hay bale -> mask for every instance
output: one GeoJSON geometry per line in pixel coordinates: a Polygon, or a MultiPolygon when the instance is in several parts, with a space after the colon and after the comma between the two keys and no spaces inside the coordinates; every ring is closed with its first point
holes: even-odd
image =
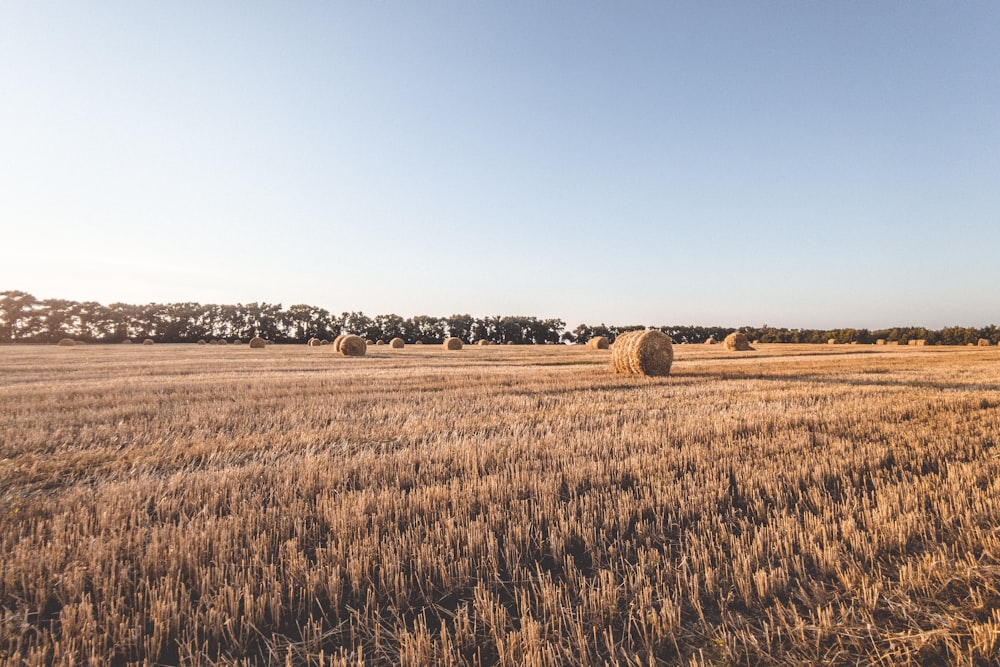
{"type": "Polygon", "coordinates": [[[978,341],[977,345],[980,347],[988,347],[992,345],[992,343],[989,339],[981,338],[978,341]]]}
{"type": "Polygon", "coordinates": [[[143,341],[143,345],[148,345],[146,346],[154,345],[154,341],[151,339],[148,338],[143,341]]]}
{"type": "Polygon", "coordinates": [[[659,330],[647,330],[643,331],[631,331],[618,336],[612,351],[611,366],[615,373],[646,376],[665,376],[669,374],[673,358],[671,339],[659,330]]]}
{"type": "Polygon", "coordinates": [[[830,338],[827,342],[828,345],[836,345],[837,343],[836,339],[834,338],[830,338]]]}
{"type": "Polygon", "coordinates": [[[339,334],[334,340],[332,344],[335,352],[340,352],[340,344],[344,338],[346,338],[347,334],[339,334]]]}
{"type": "Polygon", "coordinates": [[[313,347],[317,347],[321,345],[321,343],[320,339],[313,337],[314,338],[310,338],[307,342],[307,346],[313,347]]]}
{"type": "Polygon", "coordinates": [[[76,345],[76,341],[70,338],[64,338],[59,340],[57,344],[59,346],[68,347],[76,345]]]}
{"type": "Polygon", "coordinates": [[[343,337],[339,344],[339,352],[344,356],[365,356],[367,349],[367,344],[365,340],[355,335],[348,335],[343,337]]]}
{"type": "Polygon", "coordinates": [[[260,337],[256,337],[251,338],[249,342],[249,347],[252,349],[262,349],[266,347],[266,343],[264,339],[260,337]]]}
{"type": "Polygon", "coordinates": [[[237,338],[236,338],[233,342],[234,345],[238,345],[242,344],[241,341],[241,339],[237,338]]]}
{"type": "Polygon", "coordinates": [[[122,344],[133,344],[133,340],[127,338],[122,341],[122,344]]]}
{"type": "Polygon", "coordinates": [[[206,341],[204,339],[200,339],[197,341],[197,345],[206,345],[206,341]]]}
{"type": "Polygon", "coordinates": [[[914,342],[916,346],[925,346],[926,344],[926,339],[918,339],[914,342]]]}
{"type": "Polygon", "coordinates": [[[753,350],[745,334],[738,332],[734,332],[725,337],[723,343],[725,349],[731,351],[753,351],[753,350]]]}
{"type": "Polygon", "coordinates": [[[899,341],[889,341],[885,344],[888,346],[899,346],[899,341]]]}
{"type": "Polygon", "coordinates": [[[709,337],[704,343],[706,345],[713,345],[717,343],[713,337],[709,337]]]}
{"type": "Polygon", "coordinates": [[[223,339],[221,339],[218,341],[218,345],[223,346],[225,346],[229,344],[227,340],[223,339]]]}
{"type": "Polygon", "coordinates": [[[493,345],[493,341],[486,339],[482,339],[478,341],[477,341],[476,345],[481,346],[488,346],[493,345]]]}
{"type": "Polygon", "coordinates": [[[886,345],[886,339],[877,339],[875,343],[875,345],[880,346],[882,346],[886,345]]]}
{"type": "Polygon", "coordinates": [[[443,345],[444,349],[452,351],[457,350],[461,350],[463,346],[462,342],[459,338],[453,337],[449,337],[445,339],[443,345]]]}
{"type": "Polygon", "coordinates": [[[609,349],[609,342],[607,337],[603,336],[597,336],[588,340],[587,344],[588,348],[592,349],[603,350],[609,349]]]}
{"type": "Polygon", "coordinates": [[[330,343],[330,341],[324,339],[320,341],[320,346],[328,346],[330,343]]]}
{"type": "Polygon", "coordinates": [[[374,343],[378,346],[385,345],[385,341],[383,340],[379,340],[374,343]]]}
{"type": "Polygon", "coordinates": [[[392,349],[403,349],[405,345],[404,339],[396,337],[392,339],[389,344],[392,349]]]}
{"type": "Polygon", "coordinates": [[[517,344],[513,341],[508,341],[507,340],[506,345],[514,345],[517,344]]]}

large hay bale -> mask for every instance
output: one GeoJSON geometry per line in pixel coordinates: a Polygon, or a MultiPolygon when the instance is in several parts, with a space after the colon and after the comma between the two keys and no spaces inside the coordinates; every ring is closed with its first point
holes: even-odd
{"type": "Polygon", "coordinates": [[[587,344],[588,348],[592,349],[603,350],[609,349],[609,342],[607,337],[603,336],[596,336],[588,340],[587,344]]]}
{"type": "Polygon", "coordinates": [[[461,350],[463,346],[462,342],[459,338],[453,337],[449,337],[444,340],[443,347],[447,350],[461,350]]]}
{"type": "Polygon", "coordinates": [[[143,345],[148,345],[146,346],[154,345],[154,341],[151,339],[148,338],[143,341],[143,345]]]}
{"type": "Polygon", "coordinates": [[[724,340],[723,343],[725,349],[731,351],[751,351],[753,350],[745,334],[737,331],[729,334],[724,340]]]}
{"type": "Polygon", "coordinates": [[[252,349],[262,349],[266,347],[266,342],[263,338],[254,336],[256,337],[251,338],[249,342],[249,347],[252,349]]]}
{"type": "Polygon", "coordinates": [[[58,346],[68,347],[76,345],[76,341],[70,338],[64,338],[58,341],[58,346]]]}
{"type": "Polygon", "coordinates": [[[348,335],[343,337],[339,344],[339,352],[345,356],[365,356],[367,349],[367,344],[365,340],[358,336],[354,335],[348,335]]]}
{"type": "Polygon", "coordinates": [[[405,341],[401,338],[396,337],[392,339],[389,344],[392,349],[403,349],[405,345],[405,341]]]}
{"type": "Polygon", "coordinates": [[[659,330],[646,330],[644,331],[631,331],[618,336],[612,350],[611,366],[614,372],[623,374],[649,376],[665,376],[669,374],[673,358],[671,339],[659,330]]]}
{"type": "Polygon", "coordinates": [[[977,343],[979,347],[988,347],[992,345],[992,342],[988,339],[984,338],[980,338],[977,343]]]}

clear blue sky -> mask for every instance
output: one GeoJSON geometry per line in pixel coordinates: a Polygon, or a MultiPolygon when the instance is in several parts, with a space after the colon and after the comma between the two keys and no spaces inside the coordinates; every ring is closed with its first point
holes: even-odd
{"type": "Polygon", "coordinates": [[[981,324],[1000,322],[1000,2],[571,2],[564,0],[493,2],[130,2],[0,2],[0,289],[22,289],[42,298],[133,302],[167,301],[300,303],[377,314],[517,314],[564,318],[568,323],[751,325],[802,327],[981,324]]]}

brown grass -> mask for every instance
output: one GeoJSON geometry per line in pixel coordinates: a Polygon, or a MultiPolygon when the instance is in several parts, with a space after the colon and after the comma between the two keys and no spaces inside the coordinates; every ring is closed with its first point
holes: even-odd
{"type": "Polygon", "coordinates": [[[89,345],[62,356],[43,346],[0,346],[0,662],[13,665],[244,664],[371,665],[995,665],[1000,635],[1000,392],[995,359],[974,349],[771,345],[749,359],[704,346],[680,346],[670,377],[655,379],[608,374],[605,359],[570,346],[516,346],[485,355],[441,355],[434,346],[331,364],[300,346],[277,345],[266,355],[203,355],[193,346],[162,345],[155,354],[134,356],[120,346],[89,345]]]}
{"type": "Polygon", "coordinates": [[[443,344],[444,349],[451,351],[460,350],[464,347],[461,339],[454,337],[446,338],[443,344]]]}
{"type": "Polygon", "coordinates": [[[612,351],[611,366],[614,373],[649,376],[665,376],[669,374],[673,358],[672,344],[670,338],[658,330],[630,331],[617,337],[612,351]]]}

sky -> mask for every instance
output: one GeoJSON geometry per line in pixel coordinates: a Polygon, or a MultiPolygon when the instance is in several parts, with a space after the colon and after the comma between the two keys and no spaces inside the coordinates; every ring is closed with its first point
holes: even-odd
{"type": "Polygon", "coordinates": [[[1000,319],[1000,2],[586,1],[128,2],[0,2],[0,290],[17,289],[45,298],[114,302],[305,303],[330,310],[403,315],[527,315],[576,323],[741,325],[805,328],[984,325],[1000,319]]]}

